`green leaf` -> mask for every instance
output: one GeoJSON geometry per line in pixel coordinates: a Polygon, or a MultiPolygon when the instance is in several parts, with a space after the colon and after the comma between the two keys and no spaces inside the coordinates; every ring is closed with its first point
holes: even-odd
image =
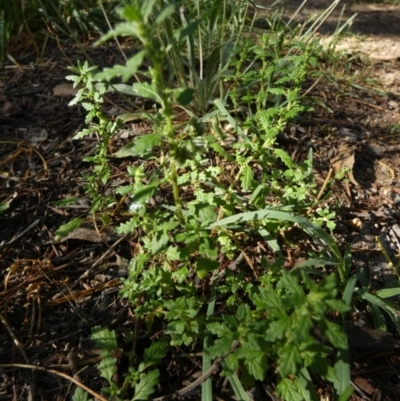
{"type": "Polygon", "coordinates": [[[351,385],[342,393],[343,394],[339,397],[338,401],[346,401],[350,400],[352,393],[353,395],[354,389],[351,385]]]}
{"type": "Polygon", "coordinates": [[[135,394],[132,400],[147,400],[151,394],[153,394],[155,387],[159,381],[159,370],[154,370],[145,374],[141,374],[139,383],[135,386],[135,394]]]}
{"type": "Polygon", "coordinates": [[[71,232],[80,226],[83,220],[80,218],[74,218],[69,222],[59,227],[55,234],[55,240],[58,241],[64,237],[65,237],[71,232]]]}
{"type": "Polygon", "coordinates": [[[139,7],[140,2],[136,2],[126,6],[122,9],[121,15],[125,20],[130,21],[141,21],[142,17],[140,8],[139,7]]]}
{"type": "Polygon", "coordinates": [[[321,321],[321,328],[323,328],[324,333],[329,339],[336,348],[340,348],[345,349],[347,346],[347,338],[343,333],[339,325],[335,323],[331,322],[326,319],[322,320],[321,321]]]}
{"type": "Polygon", "coordinates": [[[72,401],[92,401],[92,399],[89,399],[89,396],[87,392],[80,387],[78,385],[75,390],[74,394],[72,397],[72,401]]]}
{"type": "Polygon", "coordinates": [[[305,399],[303,391],[301,385],[296,377],[293,381],[287,378],[283,378],[280,382],[277,387],[278,393],[281,398],[286,401],[304,401],[305,399]]]}
{"type": "Polygon", "coordinates": [[[175,12],[175,5],[176,4],[172,3],[170,4],[160,12],[156,18],[155,22],[155,26],[157,26],[163,22],[175,12]]]}
{"type": "Polygon", "coordinates": [[[140,136],[133,141],[129,143],[123,147],[113,155],[114,157],[121,158],[140,155],[143,156],[153,150],[153,148],[161,144],[162,140],[162,134],[158,133],[149,134],[140,136]]]}
{"type": "Polygon", "coordinates": [[[104,378],[106,378],[110,385],[111,385],[113,377],[116,371],[116,364],[117,362],[115,357],[113,357],[112,351],[118,350],[117,340],[115,331],[111,331],[105,328],[97,326],[92,328],[92,334],[91,338],[95,343],[96,347],[100,348],[102,350],[101,353],[102,361],[98,364],[98,368],[104,378]]]}
{"type": "Polygon", "coordinates": [[[292,317],[290,316],[286,316],[284,317],[283,317],[278,320],[272,321],[269,326],[266,333],[266,340],[269,342],[274,342],[274,341],[283,339],[290,332],[292,325],[292,317]]]}
{"type": "Polygon", "coordinates": [[[146,82],[142,83],[134,83],[132,86],[131,90],[131,95],[151,99],[156,101],[161,104],[162,104],[162,100],[158,93],[158,91],[155,85],[152,85],[146,82]]]}
{"type": "Polygon", "coordinates": [[[151,14],[152,13],[157,0],[144,0],[146,1],[142,1],[141,11],[142,21],[145,23],[147,23],[151,14]]]}
{"type": "Polygon", "coordinates": [[[74,136],[72,139],[74,140],[81,139],[90,134],[93,132],[92,130],[84,128],[75,135],[74,136]]]}
{"type": "Polygon", "coordinates": [[[285,89],[284,89],[280,87],[272,88],[274,87],[269,87],[268,89],[268,93],[269,92],[276,95],[286,95],[286,93],[285,89]]]}
{"type": "Polygon", "coordinates": [[[222,219],[212,224],[207,228],[211,229],[220,226],[226,226],[232,224],[265,219],[270,219],[280,221],[290,221],[299,224],[305,232],[312,236],[314,239],[325,247],[329,246],[337,260],[333,260],[334,263],[342,260],[341,253],[337,245],[330,235],[303,217],[295,215],[291,213],[280,211],[273,209],[263,209],[258,211],[241,213],[222,219]]]}
{"type": "Polygon", "coordinates": [[[276,148],[275,150],[274,148],[274,153],[276,156],[276,157],[280,158],[283,163],[290,169],[294,167],[294,163],[292,159],[288,153],[282,149],[276,148]]]}
{"type": "Polygon", "coordinates": [[[211,272],[217,270],[219,266],[219,262],[217,261],[206,258],[205,258],[200,257],[196,259],[196,272],[199,278],[203,279],[207,277],[209,272],[211,272]]]}
{"type": "Polygon", "coordinates": [[[251,187],[252,186],[253,178],[253,172],[251,168],[247,165],[243,168],[241,176],[241,185],[243,190],[247,192],[251,187]]]}
{"type": "Polygon", "coordinates": [[[259,380],[263,380],[266,372],[267,366],[266,356],[263,347],[262,341],[258,335],[252,334],[248,334],[242,343],[242,346],[235,352],[238,357],[239,358],[244,360],[244,363],[248,370],[248,372],[254,379],[259,380]]]}
{"type": "Polygon", "coordinates": [[[92,327],[91,334],[92,332],[91,338],[95,343],[97,347],[103,350],[114,351],[118,351],[117,339],[116,334],[114,330],[111,331],[106,328],[103,328],[99,326],[92,327]]]}
{"type": "Polygon", "coordinates": [[[114,28],[116,29],[111,30],[106,34],[101,37],[100,39],[95,42],[95,46],[96,46],[107,41],[107,40],[115,38],[117,36],[126,36],[139,37],[139,32],[140,34],[139,28],[137,23],[133,22],[122,22],[124,23],[120,23],[114,28]]]}
{"type": "Polygon", "coordinates": [[[1,214],[8,209],[11,202],[12,201],[3,201],[5,202],[0,202],[0,214],[1,214]]]}
{"type": "Polygon", "coordinates": [[[317,394],[314,388],[312,380],[307,369],[306,368],[302,368],[299,373],[299,378],[298,378],[300,386],[302,387],[304,395],[304,400],[307,401],[316,401],[320,399],[317,395],[317,394]]]}
{"type": "Polygon", "coordinates": [[[388,298],[400,295],[400,281],[396,281],[392,282],[387,285],[382,289],[377,291],[376,295],[381,298],[388,298]]]}
{"type": "Polygon", "coordinates": [[[152,343],[150,347],[145,350],[144,355],[144,361],[140,364],[139,371],[141,373],[146,369],[151,366],[160,364],[162,360],[165,356],[168,345],[167,341],[163,340],[157,341],[152,343]]]}
{"type": "Polygon", "coordinates": [[[113,357],[111,353],[107,351],[103,351],[101,354],[102,359],[98,366],[97,366],[101,374],[101,376],[105,378],[111,386],[113,377],[116,372],[116,366],[117,362],[116,358],[113,357]]]}
{"type": "Polygon", "coordinates": [[[279,351],[279,356],[278,360],[279,368],[282,377],[285,377],[290,374],[296,374],[298,370],[297,366],[301,363],[302,359],[298,347],[294,344],[288,343],[283,346],[279,351]]]}
{"type": "Polygon", "coordinates": [[[193,37],[193,34],[198,26],[200,22],[199,20],[194,20],[185,26],[176,30],[174,33],[174,39],[178,42],[187,37],[193,37]]]}
{"type": "Polygon", "coordinates": [[[169,238],[168,233],[164,232],[166,231],[162,231],[156,233],[151,244],[151,251],[152,255],[156,255],[157,254],[168,245],[169,241],[169,238]]]}
{"type": "Polygon", "coordinates": [[[243,386],[238,377],[236,373],[232,373],[234,374],[228,376],[228,379],[235,395],[237,400],[244,401],[250,401],[250,399],[243,387],[243,386]]]}
{"type": "Polygon", "coordinates": [[[74,204],[81,198],[75,197],[66,197],[68,198],[61,199],[57,201],[53,201],[52,203],[54,206],[61,207],[66,207],[72,204],[74,204]]]}
{"type": "Polygon", "coordinates": [[[98,81],[110,81],[115,78],[121,78],[123,82],[127,82],[134,74],[136,74],[140,67],[146,54],[145,50],[141,50],[127,61],[126,65],[120,65],[116,64],[111,68],[106,68],[102,71],[96,74],[94,78],[98,81]]]}
{"type": "Polygon", "coordinates": [[[188,105],[192,102],[194,98],[195,90],[192,88],[178,88],[173,90],[173,96],[175,100],[176,101],[182,106],[186,106],[188,105]]]}
{"type": "Polygon", "coordinates": [[[399,308],[398,305],[396,305],[389,303],[389,302],[382,299],[377,296],[359,288],[356,292],[364,299],[374,305],[384,310],[388,313],[392,320],[396,325],[399,330],[400,326],[400,320],[398,316],[397,317],[399,308]]]}
{"type": "Polygon", "coordinates": [[[345,305],[350,305],[352,301],[353,296],[355,287],[357,280],[357,275],[354,275],[349,278],[342,297],[343,301],[347,304],[345,305]]]}
{"type": "Polygon", "coordinates": [[[220,117],[221,119],[225,119],[233,126],[236,131],[244,141],[245,142],[253,148],[253,145],[248,137],[239,125],[236,119],[234,119],[225,107],[224,103],[223,103],[222,99],[217,99],[213,102],[220,111],[220,117]]]}
{"type": "MultiPolygon", "coordinates": [[[[229,337],[232,335],[231,331],[225,324],[218,322],[212,322],[207,325],[207,329],[211,331],[211,332],[221,338],[224,337],[229,337]]],[[[229,343],[228,350],[230,346],[230,344],[229,343]]]]}

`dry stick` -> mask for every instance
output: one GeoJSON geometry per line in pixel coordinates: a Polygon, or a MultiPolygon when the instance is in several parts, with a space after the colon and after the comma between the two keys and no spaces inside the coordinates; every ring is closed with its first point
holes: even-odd
{"type": "Polygon", "coordinates": [[[87,270],[70,286],[70,290],[72,290],[80,281],[81,280],[89,275],[89,273],[93,271],[96,266],[107,256],[108,256],[117,245],[129,235],[126,234],[109,247],[107,251],[95,262],[93,263],[91,267],[87,270]]]}
{"type": "MultiPolygon", "coordinates": [[[[319,201],[323,194],[331,178],[333,172],[333,168],[330,168],[330,169],[326,178],[317,196],[316,201],[319,201]]],[[[307,212],[306,215],[308,215],[312,212],[313,208],[314,207],[310,207],[307,212]]]]}
{"type": "Polygon", "coordinates": [[[50,373],[64,378],[70,381],[90,394],[101,401],[109,401],[88,387],[72,377],[68,375],[58,371],[51,369],[46,369],[45,367],[33,365],[25,364],[0,364],[0,368],[17,368],[37,370],[50,373]]]}
{"type": "MultiPolygon", "coordinates": [[[[1,292],[0,293],[0,305],[4,304],[11,296],[15,294],[18,290],[43,278],[44,276],[43,272],[40,272],[28,278],[27,279],[20,283],[8,289],[1,292]],[[1,298],[4,297],[3,299],[1,298]]],[[[50,276],[63,269],[73,264],[73,262],[70,262],[55,268],[47,272],[47,276],[50,276]]]]}
{"type": "Polygon", "coordinates": [[[41,219],[37,219],[37,220],[19,234],[9,241],[5,243],[0,243],[0,251],[4,250],[3,249],[7,248],[16,242],[26,234],[40,223],[41,219]]]}
{"type": "Polygon", "coordinates": [[[26,353],[21,344],[15,335],[12,329],[9,325],[7,321],[1,313],[0,314],[0,319],[5,326],[12,338],[13,338],[14,342],[18,348],[23,357],[28,364],[30,363],[29,359],[26,353]]]}
{"type": "Polygon", "coordinates": [[[225,358],[231,353],[232,353],[239,344],[239,343],[236,339],[232,344],[230,352],[219,358],[215,361],[211,367],[198,378],[193,382],[174,393],[164,396],[152,399],[152,401],[167,401],[174,398],[184,396],[188,393],[193,390],[200,385],[214,373],[219,367],[222,363],[225,358]]]}
{"type": "Polygon", "coordinates": [[[179,396],[183,396],[189,392],[193,390],[200,385],[207,379],[217,370],[220,365],[222,360],[220,359],[216,361],[215,361],[211,367],[203,374],[197,379],[188,385],[184,387],[176,392],[168,395],[152,399],[152,401],[167,401],[171,399],[175,398],[179,396]]]}
{"type": "Polygon", "coordinates": [[[324,76],[322,75],[320,76],[319,76],[317,80],[312,84],[310,88],[309,87],[303,95],[302,95],[303,97],[307,95],[307,94],[311,92],[311,91],[319,82],[324,76]]]}

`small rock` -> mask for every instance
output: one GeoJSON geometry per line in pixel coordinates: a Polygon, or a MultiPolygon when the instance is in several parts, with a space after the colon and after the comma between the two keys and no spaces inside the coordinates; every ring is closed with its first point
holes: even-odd
{"type": "Polygon", "coordinates": [[[393,110],[399,109],[400,105],[399,106],[399,102],[392,100],[391,99],[388,103],[389,108],[393,110]]]}
{"type": "Polygon", "coordinates": [[[357,134],[348,130],[349,129],[341,128],[337,133],[337,135],[349,141],[356,141],[358,138],[357,134]]]}
{"type": "Polygon", "coordinates": [[[382,157],[384,152],[382,148],[382,147],[376,145],[370,144],[368,144],[366,145],[369,152],[373,155],[377,157],[382,157]]]}

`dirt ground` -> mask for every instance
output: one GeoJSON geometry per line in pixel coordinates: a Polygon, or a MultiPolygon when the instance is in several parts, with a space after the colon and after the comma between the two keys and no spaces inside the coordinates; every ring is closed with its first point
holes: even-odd
{"type": "MultiPolygon", "coordinates": [[[[84,59],[78,48],[70,44],[60,48],[50,42],[39,62],[32,49],[21,46],[10,49],[11,56],[0,71],[0,201],[9,203],[9,207],[0,217],[0,391],[0,400],[66,400],[73,392],[70,382],[50,373],[51,369],[76,377],[98,392],[103,384],[98,376],[99,351],[89,339],[91,328],[98,325],[116,329],[122,338],[135,330],[135,321],[128,304],[117,296],[121,277],[126,276],[126,261],[132,256],[133,239],[115,236],[112,231],[121,221],[115,216],[109,231],[100,236],[90,220],[88,200],[85,196],[82,174],[89,171],[91,166],[81,161],[94,149],[94,140],[72,141],[73,135],[83,127],[85,111],[79,106],[69,107],[70,96],[62,96],[59,85],[64,84],[70,62],[84,59]],[[55,241],[54,235],[59,226],[78,216],[85,216],[85,226],[63,241],[55,241]],[[1,364],[40,364],[49,372],[36,372],[26,369],[2,369],[1,364]],[[80,198],[79,203],[67,209],[55,206],[53,202],[69,196],[80,198]]],[[[309,81],[303,91],[320,102],[314,105],[314,111],[302,116],[287,128],[280,143],[297,161],[304,160],[309,148],[313,148],[315,174],[319,187],[323,186],[339,153],[350,163],[353,176],[332,186],[333,196],[329,204],[337,211],[336,238],[342,247],[350,243],[355,272],[364,268],[370,272],[371,286],[377,289],[397,279],[396,273],[385,258],[376,241],[378,236],[393,261],[400,251],[400,5],[362,3],[347,4],[343,20],[358,13],[347,36],[338,46],[343,52],[334,70],[328,60],[320,59],[328,74],[316,83],[309,81]]],[[[400,339],[396,327],[389,323],[387,332],[375,330],[369,316],[361,310],[356,312],[347,327],[351,346],[352,378],[355,390],[352,400],[400,400],[400,339]]],[[[165,367],[159,389],[178,389],[198,368],[199,360],[180,360],[165,367]]],[[[93,49],[89,41],[84,47],[101,67],[124,62],[116,48],[93,49]]],[[[336,27],[340,12],[337,8],[318,34],[325,44],[336,27]]],[[[298,17],[303,20],[326,7],[327,1],[308,2],[298,17]]],[[[120,185],[128,182],[125,173],[128,161],[113,161],[113,175],[120,185]]],[[[107,112],[128,111],[128,106],[119,100],[108,96],[105,106],[107,112]]],[[[258,400],[278,400],[272,395],[274,383],[266,383],[258,400]]],[[[286,16],[290,16],[301,1],[287,3],[286,16]]],[[[114,140],[116,148],[126,142],[126,132],[114,140]]],[[[123,366],[127,362],[122,356],[119,361],[123,366]]],[[[231,400],[231,394],[222,399],[231,400]]]]}

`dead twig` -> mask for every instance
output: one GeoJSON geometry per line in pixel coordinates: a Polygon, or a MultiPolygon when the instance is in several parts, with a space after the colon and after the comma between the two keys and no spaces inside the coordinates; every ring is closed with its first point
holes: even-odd
{"type": "Polygon", "coordinates": [[[50,373],[54,375],[59,376],[70,381],[90,394],[96,398],[101,401],[109,401],[105,398],[77,380],[70,376],[64,373],[51,369],[47,369],[44,367],[35,365],[25,364],[0,364],[0,368],[18,368],[36,370],[45,372],[50,373]]]}

